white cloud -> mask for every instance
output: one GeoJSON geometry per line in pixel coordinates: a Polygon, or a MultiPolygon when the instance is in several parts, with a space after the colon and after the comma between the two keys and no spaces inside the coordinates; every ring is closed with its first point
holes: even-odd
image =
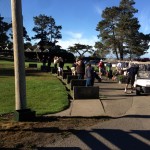
{"type": "Polygon", "coordinates": [[[139,16],[139,21],[141,26],[140,30],[142,30],[140,31],[146,34],[150,33],[150,23],[149,14],[150,16],[149,12],[142,12],[139,16]]]}
{"type": "Polygon", "coordinates": [[[97,36],[95,36],[88,38],[83,36],[83,33],[79,32],[67,31],[65,31],[63,37],[66,36],[67,38],[65,40],[63,39],[58,40],[58,46],[59,44],[62,48],[63,49],[68,49],[69,46],[74,46],[74,44],[79,43],[79,44],[83,44],[87,45],[94,46],[96,41],[98,41],[98,40],[97,36]]]}
{"type": "Polygon", "coordinates": [[[103,9],[102,10],[99,6],[95,6],[96,11],[101,17],[102,13],[103,9]]]}
{"type": "Polygon", "coordinates": [[[90,38],[80,38],[82,39],[75,38],[71,38],[67,40],[62,40],[64,39],[59,40],[58,45],[59,45],[63,48],[61,49],[68,49],[69,46],[75,46],[73,45],[77,43],[82,44],[89,45],[94,47],[96,41],[98,41],[97,37],[95,36],[94,36],[90,38]]]}
{"type": "Polygon", "coordinates": [[[82,37],[82,33],[78,33],[70,31],[68,31],[64,33],[68,35],[72,37],[70,38],[81,39],[82,37]]]}

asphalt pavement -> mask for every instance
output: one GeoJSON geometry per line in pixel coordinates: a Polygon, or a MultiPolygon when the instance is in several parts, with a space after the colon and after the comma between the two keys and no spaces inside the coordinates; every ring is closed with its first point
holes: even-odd
{"type": "Polygon", "coordinates": [[[69,137],[57,142],[54,144],[49,144],[47,148],[58,149],[67,149],[74,150],[72,149],[87,150],[99,150],[97,149],[104,150],[150,150],[150,95],[146,95],[136,96],[135,91],[131,94],[129,89],[125,94],[124,91],[125,84],[120,84],[115,81],[104,79],[101,83],[95,82],[95,86],[99,86],[100,95],[100,99],[92,100],[72,100],[70,107],[66,110],[53,115],[56,116],[66,116],[70,117],[72,116],[89,117],[93,117],[97,116],[101,117],[110,117],[109,121],[100,122],[91,127],[86,128],[78,130],[74,130],[70,131],[72,133],[69,137]]]}

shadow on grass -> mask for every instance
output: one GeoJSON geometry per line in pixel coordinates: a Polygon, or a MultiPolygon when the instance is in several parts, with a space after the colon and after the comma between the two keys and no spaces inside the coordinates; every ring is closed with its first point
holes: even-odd
{"type": "MultiPolygon", "coordinates": [[[[44,72],[44,73],[40,71],[42,70],[34,69],[26,69],[25,71],[25,75],[28,76],[41,76],[45,73],[46,73],[48,72],[44,72]]],[[[12,68],[0,68],[0,76],[14,76],[14,69],[12,68]]]]}
{"type": "Polygon", "coordinates": [[[14,69],[6,69],[0,68],[0,76],[14,76],[14,69]]]}

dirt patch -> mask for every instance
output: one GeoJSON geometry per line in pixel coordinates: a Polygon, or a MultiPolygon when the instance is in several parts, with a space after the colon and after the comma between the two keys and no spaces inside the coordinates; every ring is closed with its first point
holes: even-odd
{"type": "Polygon", "coordinates": [[[84,128],[92,126],[100,122],[102,122],[107,120],[109,119],[95,118],[63,118],[41,117],[37,118],[37,120],[33,122],[17,122],[13,121],[13,116],[14,115],[10,114],[8,115],[0,116],[0,148],[21,149],[34,149],[37,147],[46,147],[47,144],[58,142],[58,141],[70,136],[74,130],[84,129],[84,128]]]}

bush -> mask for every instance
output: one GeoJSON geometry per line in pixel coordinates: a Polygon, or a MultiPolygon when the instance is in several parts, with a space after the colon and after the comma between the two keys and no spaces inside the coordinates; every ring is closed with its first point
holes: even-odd
{"type": "Polygon", "coordinates": [[[118,75],[117,77],[119,82],[120,81],[121,83],[125,83],[126,81],[126,76],[122,75],[118,75]]]}

